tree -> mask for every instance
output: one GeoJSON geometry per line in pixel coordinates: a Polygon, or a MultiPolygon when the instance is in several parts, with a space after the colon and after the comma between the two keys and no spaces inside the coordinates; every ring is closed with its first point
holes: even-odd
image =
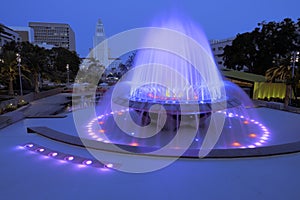
{"type": "Polygon", "coordinates": [[[27,42],[24,42],[20,45],[22,46],[21,55],[23,61],[22,61],[27,67],[32,75],[32,79],[31,81],[33,84],[35,94],[39,92],[40,84],[40,76],[42,72],[46,68],[48,61],[48,57],[47,53],[45,49],[35,45],[33,45],[27,42]]]}
{"type": "Polygon", "coordinates": [[[52,73],[53,71],[52,77],[57,80],[55,81],[60,81],[65,82],[67,76],[66,75],[67,71],[66,69],[67,63],[69,66],[70,79],[74,79],[79,69],[79,64],[80,66],[81,61],[79,57],[76,53],[75,51],[70,51],[67,49],[60,47],[56,47],[58,48],[53,48],[50,53],[51,57],[50,61],[53,68],[52,73]]]}
{"type": "Polygon", "coordinates": [[[82,66],[80,75],[82,76],[77,78],[80,79],[81,82],[87,82],[92,84],[93,85],[97,85],[99,81],[100,76],[104,73],[105,67],[102,65],[101,65],[99,61],[92,57],[85,59],[84,60],[82,66]]]}
{"type": "Polygon", "coordinates": [[[298,70],[299,69],[295,67],[298,62],[299,56],[299,52],[293,52],[291,56],[291,63],[287,64],[288,65],[283,65],[279,67],[273,67],[267,70],[265,75],[266,79],[268,82],[272,82],[281,81],[286,83],[286,84],[285,107],[286,105],[287,107],[291,97],[291,91],[293,90],[296,101],[297,99],[297,85],[299,82],[300,75],[298,70]]]}
{"type": "Polygon", "coordinates": [[[273,67],[267,70],[265,76],[267,82],[276,82],[276,80],[286,81],[287,80],[291,78],[291,67],[282,65],[283,66],[277,67],[273,67]]]}
{"type": "Polygon", "coordinates": [[[231,46],[227,46],[224,48],[224,52],[223,56],[224,60],[224,65],[232,69],[240,69],[244,67],[248,68],[250,72],[258,74],[264,75],[267,70],[272,67],[277,67],[288,64],[289,62],[291,52],[294,51],[299,50],[299,34],[300,36],[299,28],[300,22],[296,23],[290,19],[286,18],[281,22],[278,23],[274,22],[263,22],[259,23],[257,27],[251,32],[240,34],[234,39],[231,46]]]}
{"type": "MultiPolygon", "coordinates": [[[[19,75],[17,63],[17,53],[20,53],[18,44],[14,41],[11,42],[6,44],[2,47],[2,51],[0,55],[2,61],[1,72],[1,79],[8,84],[9,92],[8,90],[9,95],[13,95],[14,93],[14,86],[15,80],[19,75]]],[[[21,71],[24,72],[28,72],[28,71],[25,65],[21,64],[21,71]]],[[[28,79],[28,77],[22,73],[22,78],[28,79]]]]}
{"type": "Polygon", "coordinates": [[[14,84],[13,86],[14,81],[18,75],[18,71],[16,58],[16,54],[15,52],[10,50],[11,51],[3,51],[1,58],[3,61],[1,65],[1,79],[8,83],[8,95],[14,95],[14,84]]]}
{"type": "Polygon", "coordinates": [[[236,70],[240,70],[246,67],[251,71],[253,72],[255,68],[254,68],[257,50],[255,42],[256,40],[256,32],[252,33],[250,33],[238,34],[236,38],[233,42],[231,46],[227,46],[224,48],[224,52],[223,56],[224,60],[224,65],[228,67],[227,68],[236,70]]]}
{"type": "Polygon", "coordinates": [[[282,65],[283,66],[277,67],[273,67],[267,70],[265,75],[267,82],[274,82],[277,80],[283,81],[286,83],[286,87],[285,102],[284,100],[285,107],[287,107],[289,103],[291,97],[290,96],[292,89],[292,78],[291,67],[282,65]]]}
{"type": "Polygon", "coordinates": [[[51,50],[47,50],[45,49],[27,42],[17,43],[13,40],[12,42],[5,44],[2,49],[0,56],[2,56],[5,64],[2,63],[1,70],[3,71],[2,76],[13,81],[7,81],[10,85],[10,93],[13,93],[13,88],[14,76],[11,70],[7,70],[10,68],[14,70],[18,68],[12,66],[16,64],[16,59],[11,57],[16,55],[17,52],[21,55],[22,65],[22,74],[24,78],[28,79],[35,92],[39,92],[40,80],[41,76],[48,79],[55,81],[61,82],[66,79],[67,75],[66,65],[69,64],[70,68],[70,76],[72,79],[76,75],[79,65],[81,61],[76,52],[72,52],[66,49],[62,48],[55,48],[51,50]],[[11,62],[14,61],[15,63],[11,62]]]}

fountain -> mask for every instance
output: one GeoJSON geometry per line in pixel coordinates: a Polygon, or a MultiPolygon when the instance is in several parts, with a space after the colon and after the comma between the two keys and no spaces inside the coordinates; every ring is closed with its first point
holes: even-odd
{"type": "Polygon", "coordinates": [[[166,33],[161,34],[151,30],[144,37],[144,44],[160,43],[177,51],[162,49],[147,48],[138,50],[134,62],[134,66],[106,95],[96,108],[96,116],[87,125],[87,132],[90,139],[103,143],[115,145],[121,151],[132,153],[146,154],[164,156],[177,156],[198,157],[201,150],[208,151],[215,149],[251,149],[257,147],[264,146],[267,142],[270,134],[267,128],[258,121],[254,113],[250,115],[247,109],[252,106],[250,98],[236,85],[224,80],[214,62],[212,53],[206,37],[201,30],[193,24],[185,22],[185,24],[178,20],[171,19],[159,27],[175,33],[175,37],[166,33]],[[165,151],[158,151],[163,147],[165,151]],[[197,49],[192,45],[197,44],[197,49]]]}
{"type": "MultiPolygon", "coordinates": [[[[32,133],[37,133],[51,139],[85,148],[93,155],[95,159],[78,156],[42,146],[33,142],[21,146],[27,149],[48,156],[75,163],[103,168],[112,168],[127,172],[141,173],[157,170],[169,165],[180,157],[199,158],[207,157],[212,158],[225,158],[270,155],[293,152],[293,144],[288,148],[282,143],[275,148],[270,141],[271,132],[258,118],[255,110],[250,99],[242,89],[233,83],[224,80],[215,64],[211,50],[207,40],[201,29],[189,22],[172,19],[158,26],[131,30],[119,34],[109,39],[108,44],[119,47],[119,55],[137,50],[133,68],[126,73],[116,84],[107,91],[100,101],[85,108],[73,111],[71,116],[75,126],[73,131],[64,126],[66,133],[46,127],[28,127],[27,132],[32,133]],[[144,159],[146,155],[148,159],[144,159]]],[[[96,74],[95,79],[90,78],[89,86],[94,86],[93,91],[77,89],[73,91],[73,107],[78,101],[78,96],[88,96],[92,97],[96,90],[101,74],[96,74]]],[[[77,82],[86,75],[84,70],[77,75],[77,82]]]]}
{"type": "MultiPolygon", "coordinates": [[[[225,80],[220,74],[215,64],[206,38],[200,29],[187,21],[181,22],[173,19],[161,25],[150,27],[130,30],[109,38],[109,44],[119,48],[118,56],[129,52],[137,50],[133,68],[113,87],[107,91],[101,100],[83,109],[75,110],[64,119],[49,121],[43,120],[44,126],[33,126],[27,127],[27,133],[35,133],[57,141],[77,146],[72,150],[64,149],[53,149],[45,145],[38,144],[34,141],[23,144],[21,148],[66,162],[76,163],[80,165],[98,167],[104,170],[111,168],[126,172],[140,173],[154,171],[167,166],[181,157],[198,158],[224,158],[266,156],[298,152],[300,144],[298,133],[298,129],[289,125],[289,121],[293,120],[293,124],[297,124],[299,117],[295,114],[263,108],[259,109],[253,108],[252,102],[243,90],[236,85],[225,80]],[[81,155],[79,147],[84,147],[94,158],[81,155]],[[74,126],[60,126],[69,122],[74,122],[74,126]],[[264,122],[258,119],[257,113],[264,118],[264,122]],[[272,127],[272,133],[266,125],[272,127]]],[[[78,100],[77,96],[91,96],[95,93],[101,73],[95,80],[90,80],[90,84],[95,86],[94,91],[78,90],[73,90],[73,106],[78,100]]],[[[78,74],[76,81],[80,82],[80,78],[87,74],[78,74]]]]}

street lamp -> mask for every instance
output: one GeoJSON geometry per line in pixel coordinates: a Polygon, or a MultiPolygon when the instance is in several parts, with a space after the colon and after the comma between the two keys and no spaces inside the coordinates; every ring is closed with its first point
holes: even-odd
{"type": "Polygon", "coordinates": [[[18,67],[19,75],[20,90],[20,95],[23,96],[22,82],[22,78],[20,77],[22,77],[21,70],[21,58],[19,53],[16,54],[17,58],[16,57],[18,67]]]}
{"type": "Polygon", "coordinates": [[[69,85],[69,64],[66,65],[67,73],[67,85],[69,85]]]}
{"type": "MultiPolygon", "coordinates": [[[[292,69],[292,81],[294,81],[295,71],[296,63],[298,63],[299,59],[299,53],[298,51],[294,51],[293,50],[291,59],[292,67],[291,65],[292,69]]],[[[290,96],[292,97],[292,89],[290,92],[290,96]]],[[[290,98],[290,102],[291,104],[291,100],[290,98]]],[[[293,82],[292,83],[293,85],[293,82]]]]}
{"type": "Polygon", "coordinates": [[[297,51],[295,52],[294,50],[292,57],[292,78],[294,78],[295,68],[295,62],[296,64],[299,60],[299,52],[297,51]]]}

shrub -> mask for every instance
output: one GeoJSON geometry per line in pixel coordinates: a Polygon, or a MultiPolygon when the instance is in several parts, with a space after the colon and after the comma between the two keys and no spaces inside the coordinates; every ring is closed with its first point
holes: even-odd
{"type": "Polygon", "coordinates": [[[22,99],[22,100],[19,101],[17,105],[18,108],[28,104],[28,102],[26,102],[26,101],[22,99]]]}
{"type": "Polygon", "coordinates": [[[17,106],[12,104],[11,102],[10,104],[9,104],[5,107],[4,111],[7,112],[13,111],[17,109],[17,106]]]}

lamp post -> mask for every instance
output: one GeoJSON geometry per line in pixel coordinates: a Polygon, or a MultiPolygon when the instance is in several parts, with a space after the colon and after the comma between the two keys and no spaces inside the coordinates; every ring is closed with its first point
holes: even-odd
{"type": "MultiPolygon", "coordinates": [[[[291,60],[292,64],[292,81],[294,81],[295,71],[296,63],[298,63],[299,59],[299,53],[298,51],[294,51],[292,54],[291,60]]],[[[291,89],[290,96],[292,97],[292,91],[291,89]]],[[[291,100],[292,98],[290,98],[290,102],[291,104],[291,100]]],[[[293,82],[292,83],[293,85],[293,82]]]]}
{"type": "Polygon", "coordinates": [[[23,96],[22,81],[21,66],[21,58],[19,53],[16,54],[17,58],[16,57],[17,61],[18,69],[19,73],[19,77],[20,91],[20,95],[23,96]]]}
{"type": "Polygon", "coordinates": [[[67,73],[67,85],[69,85],[69,64],[66,65],[67,73]]]}
{"type": "Polygon", "coordinates": [[[295,68],[295,62],[296,64],[299,60],[299,52],[297,51],[295,52],[293,52],[292,61],[292,78],[294,78],[295,68]]]}

